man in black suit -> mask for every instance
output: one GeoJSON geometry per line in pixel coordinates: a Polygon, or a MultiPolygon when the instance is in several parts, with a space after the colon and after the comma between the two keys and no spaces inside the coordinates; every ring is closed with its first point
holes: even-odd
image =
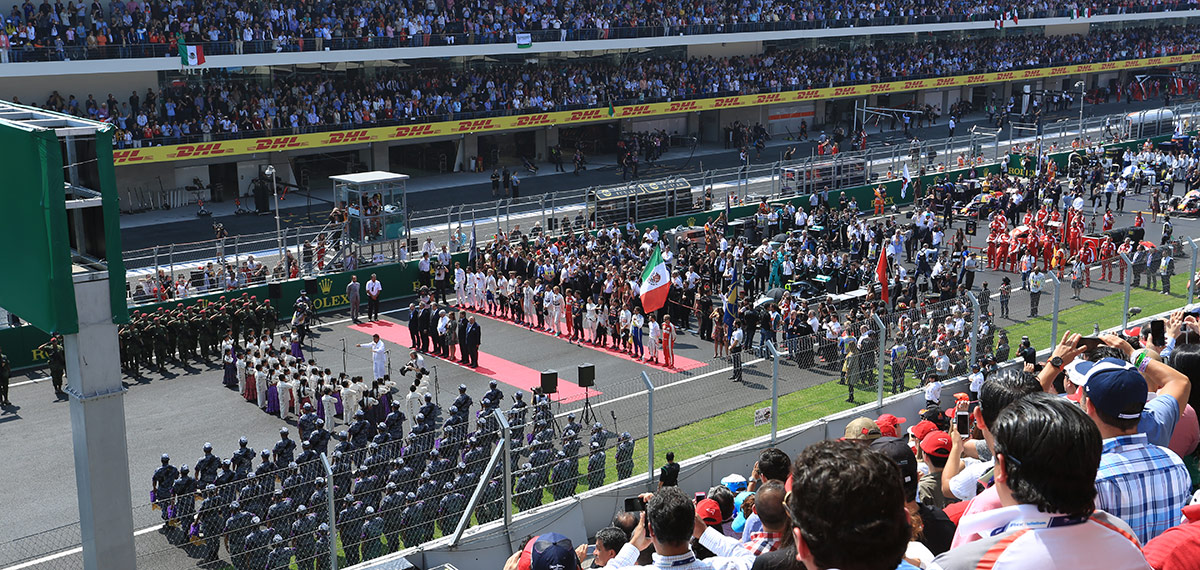
{"type": "Polygon", "coordinates": [[[423,303],[418,313],[417,322],[417,333],[419,341],[419,350],[422,352],[428,352],[429,342],[430,338],[428,334],[430,319],[431,321],[431,311],[428,305],[423,303]]]}
{"type": "Polygon", "coordinates": [[[478,367],[478,350],[481,343],[481,328],[476,322],[473,315],[468,318],[468,323],[466,331],[466,345],[468,361],[468,366],[473,367],[478,367]]]}
{"type": "Polygon", "coordinates": [[[410,303],[408,319],[408,327],[410,335],[410,348],[415,349],[419,348],[420,344],[420,333],[419,318],[420,312],[417,308],[415,303],[410,303]]]}
{"type": "MultiPolygon", "coordinates": [[[[473,321],[473,317],[463,318],[458,320],[458,338],[460,353],[459,362],[463,364],[467,364],[469,351],[468,346],[468,328],[470,323],[468,319],[473,321]]],[[[497,402],[492,402],[497,404],[497,402]]]]}

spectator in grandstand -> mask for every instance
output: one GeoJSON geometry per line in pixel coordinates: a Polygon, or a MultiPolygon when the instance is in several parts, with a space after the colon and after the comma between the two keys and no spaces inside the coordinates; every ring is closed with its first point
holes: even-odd
{"type": "Polygon", "coordinates": [[[905,559],[911,561],[929,562],[936,555],[949,549],[955,526],[943,510],[917,501],[919,474],[916,456],[905,440],[895,437],[885,436],[871,442],[870,448],[890,458],[899,468],[906,500],[906,506],[913,529],[912,538],[906,551],[905,559]]]}
{"type": "Polygon", "coordinates": [[[1200,556],[1200,494],[1193,497],[1191,504],[1183,509],[1185,523],[1171,528],[1144,545],[1142,552],[1150,566],[1156,570],[1186,570],[1195,568],[1200,556]]]}
{"type": "MultiPolygon", "coordinates": [[[[777,448],[768,448],[760,452],[758,460],[753,468],[747,483],[747,491],[755,492],[759,485],[771,481],[786,481],[791,469],[791,459],[786,453],[777,448]]],[[[762,530],[762,524],[758,514],[750,514],[746,518],[744,527],[741,536],[743,542],[748,542],[752,534],[762,530]]]]}
{"type": "Polygon", "coordinates": [[[1146,433],[1138,433],[1138,423],[1147,399],[1146,379],[1141,372],[1147,369],[1147,359],[1135,365],[1117,358],[1106,358],[1096,362],[1080,362],[1074,367],[1081,377],[1072,381],[1083,386],[1082,406],[1094,421],[1103,437],[1103,453],[1096,477],[1096,506],[1122,519],[1131,527],[1139,542],[1143,544],[1179,522],[1181,509],[1187,502],[1191,487],[1191,480],[1181,459],[1171,451],[1149,443],[1146,433]]]}
{"type": "Polygon", "coordinates": [[[845,429],[843,440],[855,442],[865,446],[870,444],[870,442],[881,437],[881,432],[879,427],[875,422],[868,418],[864,417],[858,417],[848,423],[845,429]]]}
{"type": "Polygon", "coordinates": [[[707,524],[704,529],[697,525],[693,530],[693,535],[704,546],[718,556],[739,557],[743,555],[743,551],[748,551],[755,556],[777,550],[783,543],[784,536],[789,530],[788,517],[783,505],[785,493],[783,482],[776,480],[765,482],[755,495],[754,512],[759,517],[761,530],[751,534],[748,541],[743,541],[735,537],[722,535],[719,529],[707,524]]]}
{"type": "Polygon", "coordinates": [[[985,561],[997,568],[1022,568],[1071,569],[1087,567],[1147,568],[1134,533],[1125,521],[1096,508],[1097,489],[1093,484],[1101,459],[1101,433],[1080,409],[1067,400],[1040,393],[1022,398],[1001,411],[993,426],[996,461],[995,478],[1002,508],[986,513],[963,517],[961,531],[988,537],[974,543],[951,550],[935,559],[929,569],[946,570],[976,568],[985,561]]]}
{"type": "Polygon", "coordinates": [[[711,550],[717,545],[713,540],[721,537],[717,531],[709,529],[696,514],[696,506],[691,499],[676,486],[660,488],[656,493],[642,495],[646,502],[646,510],[627,543],[607,565],[612,568],[643,568],[647,570],[658,568],[671,568],[683,570],[717,568],[750,570],[754,561],[754,554],[745,549],[734,550],[728,558],[720,556],[699,560],[691,549],[690,540],[697,529],[703,533],[700,543],[711,550]],[[654,546],[653,565],[635,566],[641,549],[654,546]]]}
{"type": "MultiPolygon", "coordinates": [[[[605,567],[608,563],[628,541],[628,536],[625,531],[615,526],[608,526],[597,532],[593,551],[594,557],[590,567],[595,568],[605,567]]],[[[587,558],[588,544],[581,544],[576,550],[576,554],[581,563],[587,558]]]]}

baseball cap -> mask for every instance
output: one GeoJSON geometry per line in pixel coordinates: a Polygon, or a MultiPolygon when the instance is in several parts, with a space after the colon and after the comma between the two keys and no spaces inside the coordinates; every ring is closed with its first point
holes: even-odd
{"type": "Polygon", "coordinates": [[[696,509],[696,515],[707,524],[711,525],[720,524],[722,520],[721,512],[719,504],[714,499],[704,499],[697,504],[696,509]]]}
{"type": "Polygon", "coordinates": [[[736,494],[747,489],[747,481],[744,476],[737,474],[730,474],[721,479],[721,484],[728,488],[732,492],[736,494]]]}
{"type": "Polygon", "coordinates": [[[907,430],[908,434],[914,437],[918,440],[922,440],[930,433],[937,430],[936,424],[928,420],[922,420],[907,430]]]}
{"type": "Polygon", "coordinates": [[[902,438],[885,436],[871,442],[870,448],[886,456],[896,463],[900,469],[906,496],[910,501],[917,496],[919,475],[914,452],[902,438]]]}
{"type": "Polygon", "coordinates": [[[579,563],[570,539],[559,533],[547,533],[531,539],[526,545],[518,561],[518,570],[563,570],[579,568],[579,563]]]}
{"type": "Polygon", "coordinates": [[[1098,410],[1109,416],[1120,419],[1139,419],[1148,394],[1148,387],[1144,378],[1131,363],[1115,358],[1105,358],[1096,362],[1081,362],[1075,366],[1076,374],[1083,374],[1077,380],[1073,378],[1072,382],[1083,386],[1084,392],[1098,410]]]}
{"type": "Polygon", "coordinates": [[[879,426],[873,421],[868,418],[862,417],[853,419],[846,427],[844,437],[845,440],[873,440],[879,438],[881,434],[879,426]]]}
{"type": "Polygon", "coordinates": [[[922,451],[926,454],[935,457],[944,458],[948,457],[952,443],[949,434],[944,431],[938,430],[929,433],[926,437],[922,438],[920,446],[922,451]]]}
{"type": "Polygon", "coordinates": [[[892,414],[884,414],[875,420],[875,422],[883,436],[897,437],[897,426],[906,422],[906,418],[896,416],[892,414]]]}

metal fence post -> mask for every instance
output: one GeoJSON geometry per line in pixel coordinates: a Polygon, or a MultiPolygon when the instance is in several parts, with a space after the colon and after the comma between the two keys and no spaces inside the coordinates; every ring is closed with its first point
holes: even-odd
{"type": "MultiPolygon", "coordinates": [[[[498,461],[501,460],[498,454],[507,454],[506,446],[499,446],[492,454],[485,468],[485,476],[481,478],[470,498],[465,510],[456,526],[450,546],[457,546],[463,533],[467,527],[484,490],[485,490],[498,461]]],[[[511,506],[508,510],[511,512],[511,506]]]]}
{"type": "Polygon", "coordinates": [[[510,531],[512,524],[512,510],[513,504],[512,489],[512,464],[510,435],[510,424],[501,410],[497,409],[495,412],[501,432],[501,440],[503,451],[504,479],[503,483],[504,491],[504,525],[507,541],[511,548],[512,542],[510,531]]]}
{"type": "Polygon", "coordinates": [[[330,533],[329,542],[330,569],[337,570],[338,566],[337,550],[335,546],[336,542],[336,528],[335,489],[333,483],[333,472],[326,453],[321,453],[320,457],[325,473],[326,487],[326,507],[328,512],[329,530],[330,533]]]}
{"type": "Polygon", "coordinates": [[[1196,284],[1194,283],[1197,270],[1197,246],[1195,242],[1192,238],[1188,238],[1188,243],[1191,249],[1191,267],[1188,279],[1188,305],[1193,304],[1194,300],[1196,284]]]}
{"type": "Polygon", "coordinates": [[[974,318],[972,320],[969,338],[969,354],[968,369],[972,365],[977,362],[978,328],[979,329],[978,325],[982,316],[981,314],[979,301],[973,292],[967,290],[967,295],[972,305],[974,318]]]}
{"type": "Polygon", "coordinates": [[[240,251],[240,236],[235,236],[234,241],[234,253],[235,261],[234,265],[235,269],[240,265],[239,257],[240,251]]]}
{"type": "Polygon", "coordinates": [[[1051,333],[1050,346],[1055,346],[1058,341],[1058,314],[1060,306],[1061,280],[1051,271],[1047,273],[1054,284],[1054,289],[1051,322],[1051,333]]]}
{"type": "Polygon", "coordinates": [[[159,270],[159,246],[155,245],[153,253],[154,259],[154,274],[156,280],[157,278],[157,274],[159,270]]]}
{"type": "Polygon", "coordinates": [[[169,257],[169,266],[168,277],[172,279],[174,278],[174,266],[173,259],[175,244],[171,244],[168,255],[169,257]]]}
{"type": "Polygon", "coordinates": [[[766,348],[772,356],[772,389],[771,412],[771,443],[773,447],[776,443],[778,427],[779,374],[779,365],[781,356],[774,343],[770,339],[766,343],[766,348]]]}
{"type": "MultiPolygon", "coordinates": [[[[878,349],[877,362],[877,406],[881,407],[883,402],[884,394],[884,369],[886,330],[883,322],[879,315],[872,313],[872,319],[878,328],[878,333],[879,337],[877,340],[878,349]]],[[[848,377],[847,382],[854,381],[848,377]]]]}
{"type": "Polygon", "coordinates": [[[647,438],[648,442],[648,472],[647,487],[651,489],[654,479],[654,429],[653,425],[654,411],[654,394],[655,388],[649,377],[644,370],[641,374],[642,379],[647,388],[648,404],[647,402],[648,418],[648,434],[647,438]]]}
{"type": "Polygon", "coordinates": [[[1124,287],[1124,299],[1122,321],[1122,331],[1126,330],[1128,326],[1130,303],[1130,298],[1132,282],[1132,263],[1125,253],[1118,251],[1118,254],[1125,265],[1123,273],[1125,274],[1124,287]]]}

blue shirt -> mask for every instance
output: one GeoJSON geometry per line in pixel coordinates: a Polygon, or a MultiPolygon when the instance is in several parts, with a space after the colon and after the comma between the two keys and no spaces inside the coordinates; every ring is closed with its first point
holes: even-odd
{"type": "Polygon", "coordinates": [[[1167,447],[1180,417],[1178,401],[1171,395],[1164,394],[1155,397],[1145,404],[1138,425],[1138,432],[1146,435],[1150,444],[1162,447],[1167,447]]]}
{"type": "Polygon", "coordinates": [[[1150,444],[1145,433],[1108,438],[1103,441],[1101,462],[1096,477],[1096,507],[1122,519],[1129,524],[1142,545],[1166,530],[1180,523],[1182,509],[1190,498],[1191,479],[1180,457],[1168,449],[1150,444]]]}

